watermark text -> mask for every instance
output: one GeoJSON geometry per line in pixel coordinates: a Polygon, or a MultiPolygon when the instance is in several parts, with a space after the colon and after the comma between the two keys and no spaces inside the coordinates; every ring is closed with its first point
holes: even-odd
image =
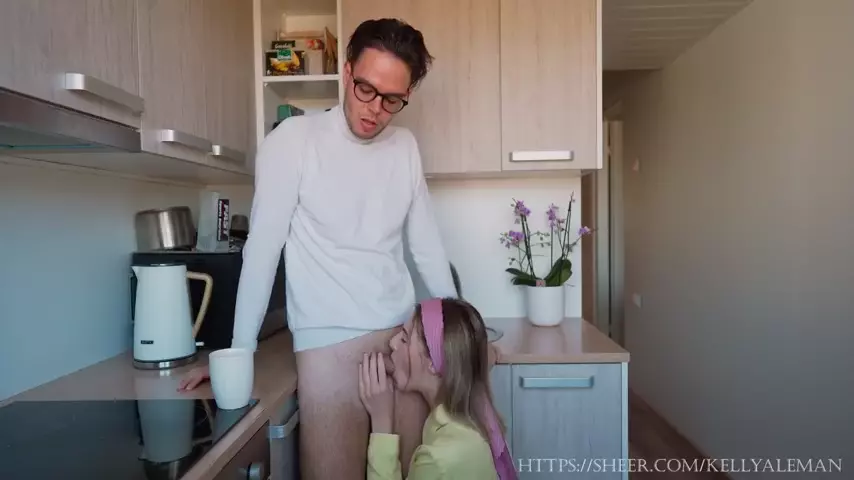
{"type": "Polygon", "coordinates": [[[515,460],[517,472],[544,473],[606,473],[617,472],[642,473],[646,472],[667,473],[681,472],[688,473],[720,472],[725,473],[821,473],[842,471],[842,459],[824,458],[711,458],[692,459],[670,458],[651,459],[591,458],[520,458],[515,460]]]}

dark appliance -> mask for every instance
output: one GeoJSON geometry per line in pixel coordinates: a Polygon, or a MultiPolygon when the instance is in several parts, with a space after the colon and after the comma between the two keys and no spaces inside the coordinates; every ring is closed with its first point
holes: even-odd
{"type": "Polygon", "coordinates": [[[215,444],[257,404],[257,399],[239,410],[219,410],[214,400],[182,399],[155,400],[33,401],[14,402],[0,409],[0,430],[2,437],[0,444],[0,476],[3,480],[106,479],[139,480],[176,479],[187,473],[215,444]]]}
{"type": "MultiPolygon", "coordinates": [[[[196,337],[196,342],[201,342],[198,350],[212,350],[230,347],[233,333],[235,306],[239,281],[243,260],[242,251],[222,252],[196,252],[164,251],[162,252],[134,252],[131,259],[132,265],[151,265],[177,262],[187,264],[187,270],[209,274],[213,279],[213,288],[207,313],[196,337]]],[[[286,305],[284,256],[281,255],[265,318],[259,333],[258,341],[262,340],[287,327],[285,309],[286,305]]],[[[201,304],[204,288],[204,282],[189,282],[192,312],[191,318],[195,318],[201,304]]],[[[133,318],[136,283],[136,277],[131,274],[131,318],[133,318]]]]}

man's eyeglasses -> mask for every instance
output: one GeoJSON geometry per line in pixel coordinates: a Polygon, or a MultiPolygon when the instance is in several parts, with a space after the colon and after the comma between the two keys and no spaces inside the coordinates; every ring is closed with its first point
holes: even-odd
{"type": "Polygon", "coordinates": [[[377,89],[370,84],[362,80],[354,79],[354,93],[357,99],[365,103],[369,103],[379,96],[382,100],[381,101],[382,108],[387,112],[393,114],[399,113],[409,103],[405,99],[398,95],[388,94],[380,94],[377,89]]]}

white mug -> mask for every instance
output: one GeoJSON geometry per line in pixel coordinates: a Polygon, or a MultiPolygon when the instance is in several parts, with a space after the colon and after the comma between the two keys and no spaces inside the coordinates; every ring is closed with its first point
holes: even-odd
{"type": "Polygon", "coordinates": [[[240,348],[228,348],[212,352],[209,356],[209,368],[211,385],[216,403],[219,409],[230,410],[239,409],[247,405],[251,398],[254,380],[254,351],[240,348]]]}

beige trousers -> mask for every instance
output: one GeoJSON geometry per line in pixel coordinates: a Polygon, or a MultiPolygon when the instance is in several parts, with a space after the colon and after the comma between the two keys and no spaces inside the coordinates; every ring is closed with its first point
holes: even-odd
{"type": "MultiPolygon", "coordinates": [[[[401,327],[374,332],[338,344],[297,352],[298,394],[300,413],[300,432],[299,436],[301,479],[306,480],[364,480],[366,476],[367,450],[370,431],[370,420],[359,398],[358,387],[358,367],[364,353],[378,351],[390,353],[389,341],[401,327]]],[[[418,394],[398,392],[396,396],[395,431],[401,438],[401,466],[405,477],[413,451],[421,442],[421,432],[429,412],[427,404],[418,394]]]]}

